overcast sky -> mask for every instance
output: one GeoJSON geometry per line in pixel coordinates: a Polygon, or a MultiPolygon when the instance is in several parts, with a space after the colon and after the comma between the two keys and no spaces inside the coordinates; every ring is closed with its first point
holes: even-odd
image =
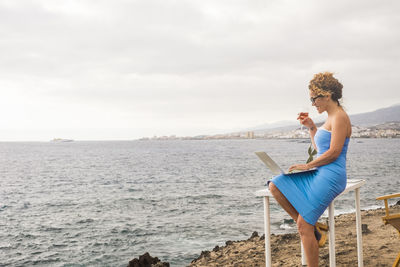
{"type": "Polygon", "coordinates": [[[312,116],[316,114],[309,103],[308,84],[314,73],[331,70],[343,84],[344,105],[350,115],[400,103],[400,33],[400,1],[346,1],[194,0],[108,0],[42,0],[38,1],[0,0],[0,140],[47,140],[57,137],[81,140],[102,140],[135,139],[143,136],[215,134],[281,120],[294,120],[298,112],[308,108],[312,116]]]}

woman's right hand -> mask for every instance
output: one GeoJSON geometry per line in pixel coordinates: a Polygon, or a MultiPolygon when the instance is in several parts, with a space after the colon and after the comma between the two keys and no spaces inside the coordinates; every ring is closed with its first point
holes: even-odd
{"type": "Polygon", "coordinates": [[[297,120],[299,120],[301,124],[310,129],[311,128],[315,127],[315,125],[312,119],[309,117],[307,112],[300,112],[298,115],[297,120]]]}

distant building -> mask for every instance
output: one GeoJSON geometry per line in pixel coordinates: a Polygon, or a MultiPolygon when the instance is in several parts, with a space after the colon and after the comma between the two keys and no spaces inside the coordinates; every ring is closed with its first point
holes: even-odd
{"type": "Polygon", "coordinates": [[[254,132],[252,131],[248,131],[247,133],[246,131],[245,138],[250,139],[254,139],[254,132]]]}

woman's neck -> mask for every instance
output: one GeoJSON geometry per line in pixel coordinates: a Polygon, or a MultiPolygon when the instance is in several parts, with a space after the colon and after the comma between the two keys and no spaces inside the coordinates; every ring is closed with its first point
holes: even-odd
{"type": "Polygon", "coordinates": [[[342,109],[336,102],[332,101],[327,105],[326,109],[328,116],[332,115],[338,111],[342,109]]]}

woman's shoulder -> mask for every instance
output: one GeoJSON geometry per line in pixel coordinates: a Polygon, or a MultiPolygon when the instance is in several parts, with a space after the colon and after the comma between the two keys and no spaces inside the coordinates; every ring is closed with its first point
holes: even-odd
{"type": "Polygon", "coordinates": [[[342,108],[337,111],[339,112],[336,112],[334,117],[332,118],[336,120],[339,119],[337,120],[342,120],[350,122],[350,119],[348,115],[345,110],[343,110],[342,108]]]}
{"type": "Polygon", "coordinates": [[[352,132],[351,125],[350,117],[348,115],[342,108],[341,110],[337,112],[333,118],[333,123],[343,129],[347,129],[346,132],[346,137],[350,137],[352,132]]]}

